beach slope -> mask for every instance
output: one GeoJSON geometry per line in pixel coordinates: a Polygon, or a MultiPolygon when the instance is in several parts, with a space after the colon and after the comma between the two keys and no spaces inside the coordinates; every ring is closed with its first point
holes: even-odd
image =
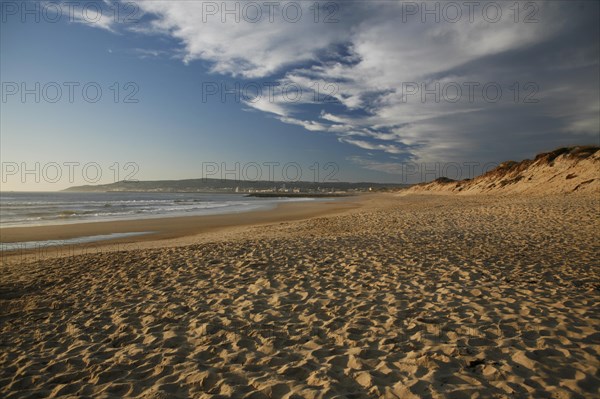
{"type": "Polygon", "coordinates": [[[220,397],[277,398],[373,397],[386,398],[448,397],[598,397],[600,382],[600,291],[598,234],[600,202],[596,196],[399,196],[391,194],[366,198],[363,206],[342,214],[204,233],[198,244],[84,255],[2,266],[0,289],[0,395],[5,398],[86,396],[155,398],[220,397]]]}

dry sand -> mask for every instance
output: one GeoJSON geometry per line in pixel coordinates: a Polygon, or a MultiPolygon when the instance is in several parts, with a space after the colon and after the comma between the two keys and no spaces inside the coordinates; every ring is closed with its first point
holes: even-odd
{"type": "Polygon", "coordinates": [[[524,160],[519,162],[509,161],[501,164],[493,170],[469,180],[454,181],[443,178],[413,186],[405,192],[413,194],[444,194],[457,195],[490,194],[494,195],[503,194],[518,194],[537,195],[582,193],[589,195],[600,195],[600,147],[594,146],[580,146],[576,147],[563,147],[547,153],[538,154],[533,160],[524,160]]]}
{"type": "Polygon", "coordinates": [[[205,397],[298,398],[370,397],[537,398],[598,397],[600,393],[600,290],[599,255],[600,199],[596,196],[497,197],[457,197],[381,195],[363,198],[362,206],[335,215],[218,230],[147,249],[83,255],[35,262],[3,265],[0,271],[0,396],[7,398],[59,396],[165,398],[205,397]]]}

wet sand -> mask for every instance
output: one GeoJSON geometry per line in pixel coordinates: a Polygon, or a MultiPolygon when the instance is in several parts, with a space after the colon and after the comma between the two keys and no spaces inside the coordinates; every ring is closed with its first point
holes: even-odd
{"type": "MultiPolygon", "coordinates": [[[[57,240],[63,240],[116,233],[148,233],[139,236],[118,238],[77,245],[68,245],[69,250],[105,250],[138,247],[140,243],[151,242],[156,246],[168,244],[168,240],[193,236],[204,233],[235,229],[252,225],[259,225],[298,220],[325,215],[331,215],[357,208],[365,199],[358,196],[352,196],[329,201],[302,202],[282,203],[271,209],[227,214],[129,220],[23,227],[0,228],[0,241],[7,244],[23,242],[57,240]]],[[[1,258],[7,262],[13,255],[36,254],[39,250],[4,251],[1,258]]],[[[44,254],[63,253],[65,248],[53,246],[43,248],[44,254]]]]}

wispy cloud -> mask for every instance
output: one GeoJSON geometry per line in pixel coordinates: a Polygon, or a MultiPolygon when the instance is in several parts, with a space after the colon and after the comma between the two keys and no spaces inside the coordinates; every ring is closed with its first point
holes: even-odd
{"type": "Polygon", "coordinates": [[[108,31],[115,34],[119,34],[117,27],[119,21],[114,10],[109,10],[109,8],[114,6],[106,0],[102,3],[85,3],[65,1],[58,3],[57,9],[60,10],[60,13],[71,22],[87,25],[87,26],[108,31]]]}
{"type": "Polygon", "coordinates": [[[391,154],[399,154],[408,153],[397,145],[391,144],[373,143],[375,142],[362,140],[347,138],[339,138],[338,140],[341,142],[354,145],[363,149],[372,150],[379,150],[384,151],[391,154]]]}
{"type": "MultiPolygon", "coordinates": [[[[500,128],[517,124],[516,132],[505,132],[506,136],[532,146],[541,140],[559,142],[566,131],[583,139],[598,135],[600,104],[597,90],[598,50],[591,35],[599,26],[593,15],[599,5],[587,2],[536,2],[516,17],[512,3],[493,2],[504,16],[496,21],[481,12],[489,2],[481,2],[477,12],[451,23],[447,16],[437,23],[432,16],[409,15],[402,2],[369,3],[365,2],[336,3],[335,23],[315,22],[314,3],[301,3],[301,18],[293,22],[282,11],[287,3],[280,3],[274,11],[261,4],[261,19],[250,22],[257,10],[245,10],[243,2],[201,2],[137,1],[139,8],[149,19],[134,28],[139,33],[169,36],[181,43],[184,62],[209,61],[212,72],[240,79],[275,79],[281,86],[293,84],[302,89],[302,95],[293,102],[280,94],[244,104],[248,107],[268,113],[285,123],[303,126],[306,130],[327,132],[339,136],[339,141],[366,150],[416,159],[452,159],[490,153],[489,147],[505,148],[497,144],[500,128]],[[485,96],[499,87],[504,93],[500,101],[491,101],[485,96]],[[441,102],[432,94],[422,97],[423,90],[431,90],[440,84],[441,102]],[[540,54],[556,61],[549,64],[539,63],[540,54]],[[525,103],[523,97],[534,93],[537,102],[525,103]],[[546,95],[560,88],[561,98],[546,95]],[[454,102],[456,85],[463,91],[454,102]],[[552,123],[540,123],[540,118],[548,118],[552,123]],[[583,78],[572,79],[574,70],[583,78]],[[550,131],[540,132],[549,125],[555,127],[550,131]],[[536,83],[534,89],[525,87],[529,83],[536,83]],[[571,54],[569,61],[559,54],[571,54]],[[533,19],[526,24],[524,19],[533,15],[533,19]]],[[[110,24],[99,26],[110,30],[110,24]]]]}

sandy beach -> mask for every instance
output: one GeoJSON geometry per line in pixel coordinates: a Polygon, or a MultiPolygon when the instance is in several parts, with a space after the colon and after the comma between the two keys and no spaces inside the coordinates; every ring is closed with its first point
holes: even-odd
{"type": "Polygon", "coordinates": [[[123,1],[1,1],[0,9],[0,399],[59,398],[114,399],[600,399],[600,35],[600,1],[581,0],[525,1],[123,1]]]}
{"type": "Polygon", "coordinates": [[[287,221],[276,220],[205,231],[164,241],[139,242],[144,248],[3,264],[0,291],[0,396],[5,397],[68,397],[210,398],[223,397],[274,398],[380,398],[595,397],[599,394],[600,338],[600,286],[598,233],[600,200],[595,196],[504,197],[500,196],[451,197],[383,194],[361,197],[345,210],[322,211],[287,221]]]}

